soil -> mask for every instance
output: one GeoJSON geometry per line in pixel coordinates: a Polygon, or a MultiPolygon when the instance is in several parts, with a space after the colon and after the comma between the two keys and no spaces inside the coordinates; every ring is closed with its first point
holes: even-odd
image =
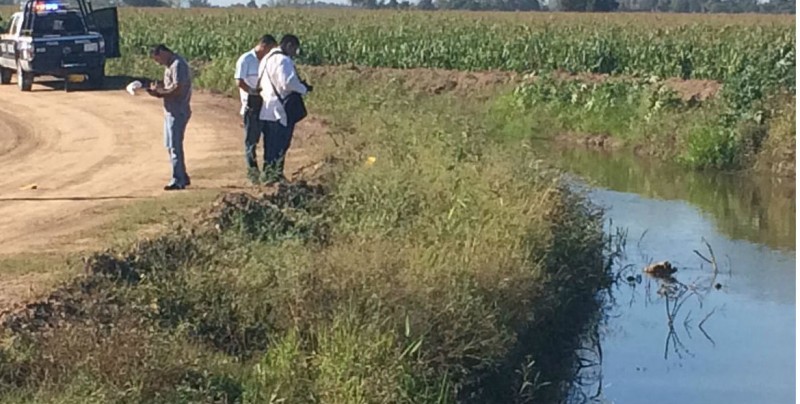
{"type": "MultiPolygon", "coordinates": [[[[0,87],[0,190],[0,308],[31,297],[31,291],[47,274],[15,275],[3,272],[2,257],[29,252],[73,251],[97,247],[78,236],[112,219],[112,215],[97,214],[108,207],[128,204],[139,200],[168,197],[167,193],[207,190],[253,189],[245,179],[241,119],[238,114],[238,101],[195,91],[192,102],[193,114],[187,129],[185,144],[186,163],[193,184],[185,191],[166,191],[162,189],[171,175],[168,153],[163,144],[163,113],[161,101],[141,93],[133,97],[123,90],[63,92],[57,84],[42,82],[34,85],[32,93],[21,93],[15,84],[0,87]]],[[[311,168],[318,168],[319,154],[314,151],[325,138],[325,122],[312,116],[299,124],[287,160],[287,176],[298,178],[311,168]]],[[[258,159],[262,158],[263,150],[259,144],[258,159]]]]}
{"type": "MultiPolygon", "coordinates": [[[[514,72],[497,70],[468,72],[442,69],[419,68],[403,69],[381,68],[350,65],[346,66],[303,66],[304,70],[313,71],[315,75],[322,77],[340,72],[344,69],[356,72],[360,75],[371,80],[382,79],[388,80],[395,77],[403,80],[410,89],[438,95],[447,92],[454,92],[458,94],[480,94],[481,90],[494,88],[500,85],[514,84],[527,80],[535,80],[535,76],[530,78],[514,72]],[[414,80],[404,80],[412,77],[414,80]]],[[[722,84],[712,80],[668,78],[665,83],[687,101],[693,98],[697,101],[703,101],[715,97],[722,88],[722,84]]],[[[573,74],[564,71],[554,72],[555,77],[565,79],[575,79],[590,83],[598,83],[610,80],[623,80],[631,77],[586,73],[573,74]]]]}
{"type": "MultiPolygon", "coordinates": [[[[680,97],[685,101],[693,99],[696,101],[703,101],[713,98],[718,94],[722,87],[722,83],[713,80],[693,79],[668,78],[664,80],[666,86],[677,92],[680,97]]],[[[575,79],[590,83],[600,83],[610,80],[622,80],[630,78],[623,76],[612,76],[605,74],[582,73],[576,74],[561,71],[556,73],[556,77],[564,79],[575,79]]]]}

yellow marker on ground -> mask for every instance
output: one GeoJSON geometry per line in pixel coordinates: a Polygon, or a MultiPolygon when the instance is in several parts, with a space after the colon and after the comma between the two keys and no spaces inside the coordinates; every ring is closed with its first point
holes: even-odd
{"type": "Polygon", "coordinates": [[[369,166],[373,165],[375,163],[376,159],[374,156],[369,156],[366,161],[366,165],[369,166]]]}
{"type": "Polygon", "coordinates": [[[19,189],[22,190],[34,189],[34,190],[38,188],[38,185],[34,183],[34,184],[25,185],[19,189]]]}

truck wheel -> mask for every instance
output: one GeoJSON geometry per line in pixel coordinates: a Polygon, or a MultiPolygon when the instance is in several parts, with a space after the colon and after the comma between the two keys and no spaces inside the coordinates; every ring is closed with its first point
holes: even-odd
{"type": "Polygon", "coordinates": [[[17,79],[18,85],[21,91],[31,91],[33,82],[33,73],[23,71],[19,63],[17,66],[17,79]]]}
{"type": "Polygon", "coordinates": [[[96,89],[102,89],[104,85],[105,77],[104,65],[100,67],[89,72],[88,77],[88,83],[91,88],[96,89]]]}
{"type": "Polygon", "coordinates": [[[0,84],[10,84],[13,72],[13,70],[5,68],[0,67],[0,84]]]}

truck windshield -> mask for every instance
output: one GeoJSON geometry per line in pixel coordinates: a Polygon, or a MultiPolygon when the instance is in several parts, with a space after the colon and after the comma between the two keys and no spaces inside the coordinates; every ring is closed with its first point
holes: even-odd
{"type": "Polygon", "coordinates": [[[86,33],[81,17],[76,13],[59,14],[53,13],[51,14],[36,15],[34,18],[33,31],[33,35],[38,37],[43,36],[57,36],[78,35],[86,33]]]}

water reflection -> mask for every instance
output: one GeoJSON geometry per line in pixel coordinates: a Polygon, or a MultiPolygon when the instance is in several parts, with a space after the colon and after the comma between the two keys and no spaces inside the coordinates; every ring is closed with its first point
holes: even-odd
{"type": "Polygon", "coordinates": [[[796,196],[794,179],[771,176],[747,176],[713,172],[699,172],[656,160],[636,157],[627,152],[613,153],[562,147],[547,143],[542,143],[535,146],[546,151],[548,160],[602,187],[612,190],[637,194],[650,198],[665,200],[683,200],[701,209],[715,224],[719,232],[733,239],[744,240],[764,245],[777,250],[793,251],[795,247],[796,214],[795,209],[796,196]]]}
{"type": "MultiPolygon", "coordinates": [[[[718,217],[700,212],[695,203],[652,199],[629,193],[594,188],[588,195],[596,203],[607,208],[608,233],[620,228],[628,232],[625,254],[619,257],[617,281],[605,300],[607,306],[595,331],[586,336],[585,363],[599,363],[581,373],[581,380],[570,400],[574,402],[725,403],[794,402],[794,317],[795,253],[787,248],[780,250],[749,241],[736,240],[735,234],[747,234],[748,238],[774,242],[787,240],[782,236],[773,237],[775,228],[733,233],[733,227],[720,226],[718,217]],[[654,279],[641,270],[653,262],[668,260],[678,268],[671,278],[654,279]]],[[[725,198],[709,199],[728,207],[740,200],[732,189],[725,198]]],[[[723,207],[712,211],[730,212],[723,207]]]]}
{"type": "Polygon", "coordinates": [[[795,363],[795,180],[694,171],[652,159],[637,158],[628,153],[606,153],[537,143],[546,161],[575,174],[581,181],[597,185],[586,194],[595,203],[606,208],[608,234],[627,233],[624,254],[618,256],[618,280],[608,292],[594,328],[584,336],[580,376],[568,398],[568,402],[663,403],[794,403],[795,363]],[[654,279],[641,271],[648,265],[666,259],[677,268],[671,279],[654,279]]]}

